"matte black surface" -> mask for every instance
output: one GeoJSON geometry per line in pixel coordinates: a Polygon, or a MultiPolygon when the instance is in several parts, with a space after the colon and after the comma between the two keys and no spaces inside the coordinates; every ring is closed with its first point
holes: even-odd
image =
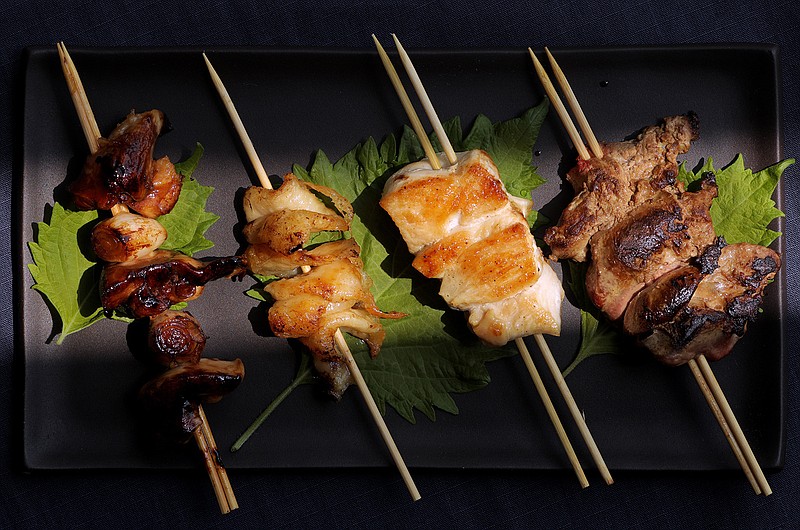
{"type": "MultiPolygon", "coordinates": [[[[781,159],[781,144],[774,46],[746,46],[554,50],[600,140],[618,140],[666,115],[695,110],[701,118],[701,138],[684,158],[692,167],[705,155],[721,167],[741,151],[749,167],[760,168],[781,159]]],[[[144,370],[128,351],[125,324],[106,321],[66,338],[63,345],[47,344],[53,320],[39,293],[29,289],[32,279],[22,264],[15,271],[24,345],[24,459],[33,469],[196,467],[190,451],[154,451],[145,444],[133,418],[132,397],[144,370]]],[[[210,48],[206,50],[226,85],[270,174],[282,175],[295,163],[307,165],[313,152],[321,147],[333,161],[364,138],[397,131],[407,120],[376,56],[372,51],[210,48]]],[[[202,255],[225,255],[237,252],[240,189],[255,181],[250,166],[208,76],[199,49],[70,49],[101,129],[105,134],[131,109],[160,108],[175,128],[157,144],[157,154],[184,159],[198,140],[207,150],[194,177],[216,188],[208,208],[223,217],[206,235],[217,245],[202,255]]],[[[652,362],[642,353],[628,357],[602,356],[587,360],[567,380],[610,467],[615,470],[737,469],[737,465],[687,367],[672,370],[652,362]]],[[[569,465],[521,361],[516,358],[491,363],[492,384],[480,391],[455,397],[461,412],[457,417],[439,411],[435,424],[418,413],[417,425],[410,425],[392,411],[386,416],[390,428],[410,467],[560,469],[569,465]]],[[[372,467],[392,465],[355,388],[338,405],[319,398],[309,386],[297,389],[239,452],[225,456],[228,468],[372,467]]],[[[209,335],[205,356],[244,359],[247,375],[240,388],[220,404],[206,407],[220,448],[227,448],[269,400],[292,380],[295,357],[285,340],[257,336],[249,319],[256,304],[240,293],[251,283],[215,282],[190,308],[209,335]]],[[[22,218],[14,223],[22,242],[32,240],[32,224],[42,219],[54,187],[63,182],[69,166],[87,154],[85,144],[53,47],[30,52],[26,77],[22,218]]],[[[764,313],[729,357],[713,367],[760,461],[767,469],[782,466],[784,450],[784,365],[782,333],[783,270],[778,282],[769,288],[764,313]]],[[[540,101],[543,95],[526,52],[520,50],[410,51],[441,118],[459,115],[466,125],[479,112],[496,121],[513,117],[540,101]]],[[[554,220],[571,194],[562,192],[558,171],[573,159],[557,117],[551,112],[538,140],[534,162],[549,181],[532,194],[537,207],[554,220]]],[[[563,337],[547,339],[562,367],[567,365],[577,348],[578,312],[565,304],[563,337]]],[[[590,462],[576,431],[569,431],[583,461],[590,462]]],[[[566,426],[572,424],[564,407],[560,410],[566,426]]],[[[18,251],[31,261],[24,245],[18,251]]]]}

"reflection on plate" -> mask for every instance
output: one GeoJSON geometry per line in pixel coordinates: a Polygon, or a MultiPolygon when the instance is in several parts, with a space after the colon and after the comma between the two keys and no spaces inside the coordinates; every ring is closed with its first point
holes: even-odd
{"type": "MultiPolygon", "coordinates": [[[[53,319],[24,266],[30,259],[25,243],[33,238],[33,223],[42,220],[54,189],[85,153],[84,141],[53,49],[31,49],[26,78],[23,184],[18,231],[22,261],[16,271],[18,338],[24,360],[24,454],[31,469],[194,467],[194,452],[150,447],[134,418],[133,397],[144,370],[128,351],[125,325],[107,320],[67,338],[61,346],[47,343],[53,319]]],[[[643,48],[555,51],[599,139],[618,140],[666,115],[695,110],[702,120],[701,139],[684,158],[692,166],[706,155],[722,166],[742,151],[748,166],[758,169],[779,160],[781,154],[776,79],[776,50],[771,46],[643,48]]],[[[373,51],[222,49],[207,50],[233,97],[269,173],[283,175],[293,163],[308,164],[315,149],[322,148],[334,160],[364,138],[398,131],[407,120],[373,51]]],[[[157,153],[185,159],[198,140],[207,151],[194,177],[216,188],[208,207],[223,218],[206,234],[217,246],[201,255],[227,255],[238,251],[240,189],[256,181],[207,74],[199,49],[117,50],[71,50],[102,132],[108,130],[131,109],[162,108],[175,129],[159,141],[157,153]]],[[[582,363],[567,380],[611,469],[733,469],[738,466],[687,369],[668,369],[633,351],[629,356],[599,356],[582,363]]],[[[413,426],[390,410],[386,420],[410,467],[463,468],[568,469],[568,463],[520,359],[511,358],[489,364],[492,383],[483,390],[454,397],[461,411],[456,417],[439,411],[436,423],[420,415],[413,426]]],[[[324,400],[310,386],[297,389],[239,452],[224,456],[230,468],[372,467],[392,465],[381,440],[354,389],[338,404],[324,400]]],[[[209,334],[206,356],[244,359],[247,375],[237,392],[207,410],[218,444],[224,450],[294,375],[296,355],[286,341],[253,332],[266,324],[261,311],[242,293],[249,283],[216,282],[190,308],[209,334]]],[[[730,356],[715,365],[715,372],[763,467],[783,465],[784,415],[783,272],[769,291],[763,314],[730,356]]],[[[460,115],[465,125],[480,112],[496,121],[511,118],[542,100],[542,93],[525,50],[475,50],[466,52],[414,51],[413,58],[442,119],[460,115]]],[[[550,116],[542,129],[534,162],[549,182],[534,191],[535,205],[553,220],[569,198],[558,176],[570,162],[569,145],[556,117],[550,116]]],[[[558,361],[565,367],[576,351],[579,333],[578,311],[566,306],[562,337],[548,340],[558,361]]],[[[591,462],[580,443],[575,443],[582,461],[591,462]]]]}

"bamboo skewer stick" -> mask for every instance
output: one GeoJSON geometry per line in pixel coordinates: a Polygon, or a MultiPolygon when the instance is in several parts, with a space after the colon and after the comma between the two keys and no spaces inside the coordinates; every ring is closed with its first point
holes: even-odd
{"type": "Polygon", "coordinates": [[[721,428],[725,437],[729,444],[746,477],[758,496],[762,491],[743,453],[712,392],[707,382],[696,361],[693,359],[687,363],[695,379],[698,386],[701,390],[711,411],[721,428]]]}
{"type": "Polygon", "coordinates": [[[705,356],[700,354],[697,359],[697,363],[721,410],[735,437],[738,442],[762,492],[766,496],[772,495],[772,491],[760,466],[749,444],[747,439],[740,426],[705,356]]]}
{"type": "MultiPolygon", "coordinates": [[[[772,491],[760,466],[754,455],[747,439],[740,427],[708,362],[704,355],[699,355],[688,363],[698,385],[721,428],[746,476],[757,494],[771,495],[772,491]]],[[[550,52],[546,49],[548,57],[568,100],[575,100],[579,114],[583,115],[572,90],[561,69],[550,52]]],[[[558,97],[546,73],[530,48],[528,48],[541,82],[548,94],[552,92],[558,97]]],[[[559,114],[565,127],[574,141],[580,141],[574,125],[558,99],[558,103],[565,112],[559,114]]],[[[585,136],[595,138],[584,115],[581,126],[585,136]]],[[[585,146],[576,146],[579,152],[585,153],[584,160],[588,160],[588,153],[585,146]]],[[[602,157],[602,152],[599,147],[594,156],[602,157]]]]}
{"type": "MultiPolygon", "coordinates": [[[[363,376],[341,331],[338,328],[334,336],[336,348],[342,356],[354,378],[367,407],[411,496],[414,501],[420,500],[421,496],[383,418],[380,413],[363,376]]],[[[273,189],[271,184],[240,117],[222,81],[207,56],[203,53],[204,59],[213,82],[219,93],[225,107],[232,120],[258,176],[260,184],[266,188],[273,189]]],[[[303,272],[309,272],[309,266],[302,267],[303,272]]]]}
{"type": "MultiPolygon", "coordinates": [[[[380,58],[401,101],[401,103],[411,123],[413,129],[418,138],[428,137],[402,83],[391,61],[376,36],[372,34],[373,40],[379,53],[380,58]]],[[[430,142],[422,142],[422,146],[426,156],[432,165],[439,165],[439,159],[430,142]]]]}
{"type": "MultiPolygon", "coordinates": [[[[194,437],[200,450],[204,456],[204,460],[221,512],[225,514],[238,507],[227,473],[219,457],[217,447],[215,442],[202,405],[198,405],[198,413],[202,423],[194,432],[194,437]]],[[[76,68],[63,42],[58,42],[57,48],[65,78],[85,136],[91,153],[95,153],[98,149],[98,141],[101,135],[85,91],[76,68]]],[[[112,215],[130,211],[124,204],[117,204],[112,207],[112,215]]]]}
{"type": "Polygon", "coordinates": [[[203,407],[198,405],[198,413],[202,422],[201,425],[203,435],[207,440],[211,455],[214,457],[214,467],[219,478],[230,510],[234,510],[239,508],[233,489],[228,477],[226,468],[221,463],[221,459],[218,451],[218,447],[203,407]]]}
{"type": "MultiPolygon", "coordinates": [[[[515,343],[524,361],[547,412],[583,488],[588,487],[588,482],[578,460],[571,443],[566,434],[534,364],[527,347],[522,339],[518,338],[515,343]]],[[[411,60],[397,37],[393,35],[399,54],[425,110],[436,131],[449,163],[454,165],[457,161],[456,155],[444,131],[440,121],[415,69],[411,60]]],[[[576,422],[606,482],[611,485],[613,480],[586,425],[585,421],[574,403],[574,398],[567,401],[571,413],[577,417],[576,422]]],[[[420,123],[396,72],[383,48],[373,34],[379,55],[412,123],[420,123]]],[[[423,146],[431,144],[424,130],[415,130],[423,146]]],[[[440,168],[438,155],[429,156],[429,161],[435,170],[440,168]]],[[[542,351],[545,357],[552,355],[542,336],[540,344],[545,343],[542,351]]],[[[549,367],[556,366],[556,380],[563,379],[553,358],[552,364],[548,362],[549,367]]],[[[560,390],[571,398],[568,388],[565,383],[558,385],[560,390]]]]}
{"type": "Polygon", "coordinates": [[[594,157],[603,158],[603,152],[574,93],[566,77],[548,48],[544,49],[561,88],[584,136],[594,157]]]}
{"type": "Polygon", "coordinates": [[[582,159],[587,160],[590,158],[589,152],[584,145],[577,130],[571,120],[561,99],[546,72],[531,48],[527,48],[534,64],[535,69],[548,97],[551,101],[559,117],[579,155],[582,159]]]}
{"type": "Polygon", "coordinates": [[[581,466],[580,462],[558,416],[551,399],[545,387],[542,379],[534,363],[527,346],[522,339],[516,339],[515,343],[528,370],[537,391],[544,405],[550,419],[564,448],[570,462],[582,488],[588,487],[589,483],[584,471],[581,466]]]}

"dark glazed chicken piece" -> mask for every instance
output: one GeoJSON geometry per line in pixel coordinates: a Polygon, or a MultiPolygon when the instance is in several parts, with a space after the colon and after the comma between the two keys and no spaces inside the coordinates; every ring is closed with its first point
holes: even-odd
{"type": "Polygon", "coordinates": [[[744,243],[725,246],[723,238],[718,238],[717,243],[709,247],[696,263],[679,268],[663,276],[639,293],[631,302],[624,319],[624,329],[651,351],[660,362],[670,365],[679,365],[703,354],[712,362],[726,356],[746,330],[747,323],[756,319],[766,285],[772,281],[781,264],[779,255],[767,247],[744,243]]]}
{"type": "Polygon", "coordinates": [[[153,218],[169,212],[177,200],[182,184],[182,180],[167,157],[154,161],[153,156],[155,144],[165,122],[164,114],[158,110],[152,110],[139,114],[132,112],[114,130],[107,138],[100,138],[97,152],[89,155],[77,180],[69,186],[77,208],[84,210],[98,209],[109,210],[114,206],[121,203],[147,217],[153,218]]]}
{"type": "Polygon", "coordinates": [[[199,361],[206,342],[206,336],[197,320],[189,312],[168,310],[150,318],[148,334],[148,345],[152,355],[152,362],[167,368],[173,368],[182,364],[193,364],[199,361]]]}
{"type": "Polygon", "coordinates": [[[240,358],[232,361],[204,358],[193,364],[183,364],[166,371],[148,382],[139,391],[139,400],[148,418],[155,423],[157,432],[185,441],[189,439],[194,430],[202,424],[197,407],[202,403],[216,403],[238,386],[244,377],[244,367],[240,358]]]}
{"type": "Polygon", "coordinates": [[[172,304],[193,300],[201,294],[203,287],[207,282],[224,277],[242,276],[246,272],[244,259],[237,257],[226,257],[207,262],[202,262],[177,252],[162,250],[157,250],[144,259],[123,263],[109,264],[104,268],[101,280],[101,301],[107,314],[118,309],[135,318],[153,316],[167,310],[172,304]]]}
{"type": "Polygon", "coordinates": [[[601,144],[604,155],[601,159],[593,157],[588,160],[579,159],[576,166],[567,175],[567,179],[573,187],[576,196],[562,213],[557,225],[548,228],[543,239],[550,247],[553,258],[583,261],[587,258],[587,247],[594,233],[611,228],[626,213],[640,204],[652,198],[661,190],[675,193],[683,191],[682,185],[675,180],[678,173],[677,156],[688,151],[691,142],[699,137],[699,121],[695,113],[664,118],[662,124],[645,128],[633,141],[601,144]]]}
{"type": "Polygon", "coordinates": [[[668,272],[687,263],[690,259],[697,256],[714,241],[715,235],[712,221],[709,212],[712,200],[717,196],[717,186],[712,174],[703,177],[701,190],[694,192],[685,192],[676,196],[662,190],[649,201],[637,206],[610,229],[597,233],[591,240],[591,260],[586,276],[586,288],[592,302],[612,320],[618,319],[623,313],[631,298],[646,285],[668,272]]]}

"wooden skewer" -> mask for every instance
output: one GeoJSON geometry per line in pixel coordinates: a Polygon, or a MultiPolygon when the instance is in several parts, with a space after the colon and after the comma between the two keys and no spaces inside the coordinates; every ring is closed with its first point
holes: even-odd
{"type": "MultiPolygon", "coordinates": [[[[537,342],[557,383],[559,389],[563,395],[596,464],[607,484],[613,484],[613,479],[571,394],[542,335],[537,335],[537,342]]],[[[587,487],[588,483],[572,446],[555,411],[539,376],[526,345],[521,338],[516,338],[515,343],[528,369],[534,383],[582,486],[587,487]]],[[[440,121],[415,69],[411,60],[397,37],[393,35],[399,54],[425,110],[436,131],[450,164],[454,164],[458,161],[451,144],[444,131],[440,121]]],[[[384,51],[375,38],[379,54],[396,89],[401,83],[394,69],[388,67],[392,64],[384,51]]],[[[404,90],[396,90],[407,111],[416,116],[404,90]]],[[[426,134],[417,132],[422,144],[430,143],[426,134]]],[[[430,158],[432,167],[437,170],[438,156],[433,159],[430,158]]],[[[413,123],[415,119],[409,116],[413,123]]]]}
{"type": "Polygon", "coordinates": [[[707,382],[696,361],[693,358],[688,364],[698,386],[701,390],[711,411],[721,428],[735,456],[752,487],[757,495],[763,493],[742,451],[713,394],[707,382]]]}
{"type": "MultiPolygon", "coordinates": [[[[421,496],[384,420],[381,415],[348,345],[341,331],[337,329],[334,336],[336,348],[342,356],[354,378],[364,400],[399,472],[413,500],[418,501],[421,496]]],[[[266,188],[273,189],[271,184],[240,117],[222,81],[207,56],[203,53],[204,59],[213,82],[232,120],[258,176],[260,184],[266,188]]],[[[305,265],[302,269],[304,273],[308,272],[311,268],[305,265]]]]}
{"type": "MultiPolygon", "coordinates": [[[[194,431],[194,436],[198,446],[204,457],[204,461],[222,513],[225,514],[238,507],[227,473],[220,459],[215,441],[202,406],[198,405],[198,411],[201,422],[201,426],[194,431]]],[[[85,91],[76,68],[63,42],[58,42],[57,48],[67,84],[91,153],[95,153],[98,148],[98,140],[101,135],[85,91]]],[[[112,215],[130,211],[125,204],[118,204],[112,207],[112,215]]]]}
{"type": "MultiPolygon", "coordinates": [[[[771,495],[772,491],[760,466],[754,455],[747,439],[740,427],[708,362],[704,355],[699,355],[688,363],[696,381],[720,426],[748,480],[757,494],[771,495]]],[[[564,78],[561,86],[569,100],[577,100],[566,78],[550,52],[546,50],[558,79],[564,78]]],[[[547,75],[530,48],[528,48],[540,79],[548,94],[552,92],[558,97],[547,75]]],[[[569,133],[573,141],[580,140],[568,114],[558,112],[566,129],[575,133],[569,133]]],[[[595,136],[585,121],[580,124],[587,138],[595,136]]],[[[583,158],[589,160],[588,152],[582,144],[575,149],[586,154],[583,158]]],[[[602,157],[601,150],[595,156],[602,157]]]]}
{"type": "MultiPolygon", "coordinates": [[[[402,83],[391,61],[376,36],[371,34],[382,62],[399,97],[402,105],[411,123],[413,129],[418,138],[428,137],[426,133],[402,83]]],[[[439,159],[430,142],[421,142],[426,156],[432,165],[439,165],[439,159]]]]}
{"type": "Polygon", "coordinates": [[[546,72],[531,48],[527,48],[531,57],[536,71],[543,86],[569,136],[573,143],[580,157],[587,161],[590,157],[589,152],[584,145],[578,132],[571,120],[560,98],[546,72]]]}
{"type": "Polygon", "coordinates": [[[599,158],[603,158],[603,152],[574,93],[566,77],[553,56],[546,46],[545,50],[552,68],[561,87],[562,91],[565,95],[570,106],[591,150],[595,157],[599,158]]]}
{"type": "Polygon", "coordinates": [[[755,456],[744,433],[743,432],[705,356],[701,355],[697,357],[697,363],[721,410],[735,437],[738,442],[762,492],[766,496],[772,495],[772,491],[767,481],[762,469],[755,456]]]}
{"type": "Polygon", "coordinates": [[[231,511],[239,508],[238,502],[236,498],[229,480],[225,466],[222,464],[217,445],[207,417],[202,406],[198,406],[198,413],[201,420],[201,427],[203,434],[207,441],[211,453],[214,458],[214,465],[216,472],[220,479],[221,485],[224,491],[227,502],[231,511]]]}

